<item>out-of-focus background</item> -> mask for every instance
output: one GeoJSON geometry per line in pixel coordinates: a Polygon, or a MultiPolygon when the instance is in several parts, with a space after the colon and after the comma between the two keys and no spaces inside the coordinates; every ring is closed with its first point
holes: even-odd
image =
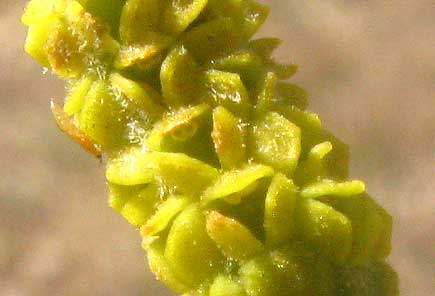
{"type": "MultiPolygon", "coordinates": [[[[394,232],[394,248],[390,261],[400,274],[402,295],[432,296],[435,286],[435,2],[431,0],[360,1],[316,0],[308,1],[286,0],[263,1],[272,7],[271,16],[259,35],[280,36],[284,41],[276,56],[280,60],[298,63],[300,71],[294,79],[311,93],[311,110],[320,113],[323,123],[350,145],[352,153],[351,173],[353,177],[367,181],[369,191],[395,217],[394,232]]],[[[64,96],[63,84],[49,74],[43,75],[40,67],[22,51],[26,31],[19,21],[26,0],[0,0],[0,295],[8,296],[85,295],[173,295],[155,280],[147,270],[138,233],[106,205],[106,195],[102,165],[65,137],[57,130],[48,108],[48,98],[64,96]]]]}

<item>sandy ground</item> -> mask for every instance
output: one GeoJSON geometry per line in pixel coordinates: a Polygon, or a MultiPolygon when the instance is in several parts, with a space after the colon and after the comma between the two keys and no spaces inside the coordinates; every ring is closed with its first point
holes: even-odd
{"type": "MultiPolygon", "coordinates": [[[[273,11],[261,34],[283,37],[284,43],[276,55],[280,60],[296,62],[301,69],[295,80],[311,92],[311,110],[319,112],[325,125],[352,146],[352,177],[367,181],[368,189],[395,217],[394,248],[391,261],[400,274],[402,295],[413,296],[433,295],[435,284],[435,89],[435,4],[434,0],[356,1],[313,0],[309,1],[275,0],[269,2],[273,11]]],[[[48,97],[63,97],[63,85],[49,74],[42,75],[40,67],[22,52],[26,29],[18,22],[25,0],[1,0],[0,5],[0,286],[0,295],[10,296],[83,295],[173,295],[151,278],[145,264],[138,234],[115,213],[106,206],[106,196],[102,166],[58,132],[48,110],[48,97]]]]}

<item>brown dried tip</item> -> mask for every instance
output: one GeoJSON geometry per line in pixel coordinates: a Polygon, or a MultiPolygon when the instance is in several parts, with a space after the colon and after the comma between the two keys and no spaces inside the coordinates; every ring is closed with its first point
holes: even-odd
{"type": "Polygon", "coordinates": [[[56,122],[59,128],[74,141],[84,148],[87,151],[96,157],[100,159],[102,157],[102,153],[101,148],[96,145],[91,139],[76,126],[73,121],[73,118],[69,116],[64,112],[63,108],[52,99],[50,101],[50,108],[56,122]]]}

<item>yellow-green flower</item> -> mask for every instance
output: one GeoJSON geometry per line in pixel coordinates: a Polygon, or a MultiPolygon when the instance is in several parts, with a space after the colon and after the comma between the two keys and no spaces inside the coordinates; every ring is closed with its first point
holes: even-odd
{"type": "Polygon", "coordinates": [[[252,0],[81,0],[31,0],[21,20],[30,28],[24,49],[37,60],[67,82],[68,92],[63,107],[53,102],[52,109],[60,128],[96,156],[105,155],[110,206],[140,231],[150,267],[157,278],[182,295],[237,296],[301,295],[306,296],[398,296],[397,276],[385,261],[391,250],[392,217],[366,194],[364,182],[348,180],[348,147],[322,127],[318,115],[307,112],[308,98],[306,91],[287,80],[296,72],[296,66],[276,63],[271,56],[280,41],[274,38],[251,39],[268,15],[268,8],[252,0]]]}

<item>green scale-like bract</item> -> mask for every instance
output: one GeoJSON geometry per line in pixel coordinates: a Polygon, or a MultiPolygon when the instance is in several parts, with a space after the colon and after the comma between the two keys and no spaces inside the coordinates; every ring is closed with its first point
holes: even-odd
{"type": "Polygon", "coordinates": [[[250,39],[269,14],[267,8],[251,0],[146,0],[110,1],[34,0],[29,3],[22,21],[30,27],[25,51],[68,83],[68,95],[62,108],[53,102],[52,108],[59,126],[75,140],[97,156],[103,153],[107,158],[106,176],[109,188],[109,204],[141,232],[150,267],[159,279],[180,294],[217,296],[320,295],[388,296],[398,294],[396,274],[384,261],[390,252],[392,218],[365,193],[365,185],[360,181],[348,181],[348,147],[321,127],[318,116],[306,111],[307,95],[303,89],[287,81],[296,71],[295,65],[279,65],[270,56],[280,42],[273,38],[250,39]]]}

